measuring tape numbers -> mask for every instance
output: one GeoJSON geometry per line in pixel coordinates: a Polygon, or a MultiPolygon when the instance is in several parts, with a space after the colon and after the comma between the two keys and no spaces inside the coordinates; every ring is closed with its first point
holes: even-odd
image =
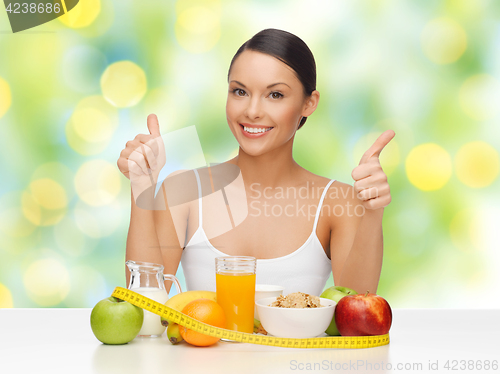
{"type": "Polygon", "coordinates": [[[216,327],[209,325],[194,319],[180,312],[130,290],[120,287],[116,287],[111,296],[127,301],[136,306],[165,318],[173,322],[197,332],[211,336],[233,341],[254,344],[291,348],[339,348],[348,349],[367,348],[387,345],[389,342],[389,334],[372,336],[332,336],[301,339],[295,338],[285,338],[247,333],[239,332],[216,327]]]}

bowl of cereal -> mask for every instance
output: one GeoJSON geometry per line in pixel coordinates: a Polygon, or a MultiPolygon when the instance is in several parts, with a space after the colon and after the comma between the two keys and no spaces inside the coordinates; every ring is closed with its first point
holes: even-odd
{"type": "Polygon", "coordinates": [[[270,297],[261,299],[256,302],[259,317],[263,328],[270,334],[274,336],[288,338],[312,338],[324,334],[329,325],[332,320],[336,304],[335,301],[318,297],[300,292],[295,292],[286,296],[270,297]]]}

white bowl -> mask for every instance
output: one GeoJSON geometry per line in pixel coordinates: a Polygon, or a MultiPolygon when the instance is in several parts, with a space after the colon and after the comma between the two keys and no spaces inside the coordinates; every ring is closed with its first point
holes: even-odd
{"type": "MultiPolygon", "coordinates": [[[[277,285],[260,284],[256,284],[255,291],[255,301],[257,301],[264,298],[271,297],[277,297],[283,293],[284,287],[277,285]]],[[[257,307],[255,304],[254,311],[254,318],[258,320],[259,320],[258,309],[257,311],[257,307]]]]}
{"type": "Polygon", "coordinates": [[[323,307],[317,308],[285,308],[273,307],[267,306],[277,299],[277,297],[270,297],[256,301],[260,321],[265,330],[270,334],[277,337],[290,338],[311,338],[323,334],[328,327],[332,320],[334,313],[336,302],[328,299],[320,298],[320,302],[323,307]]]}

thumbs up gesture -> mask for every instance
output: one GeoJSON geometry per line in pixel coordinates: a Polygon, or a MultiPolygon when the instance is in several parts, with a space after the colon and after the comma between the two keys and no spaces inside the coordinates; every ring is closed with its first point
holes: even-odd
{"type": "Polygon", "coordinates": [[[372,146],[364,153],[358,166],[354,168],[351,175],[354,180],[354,189],[358,197],[362,201],[365,208],[373,210],[385,207],[391,202],[390,188],[387,179],[387,177],[382,168],[379,161],[379,155],[386,145],[391,141],[395,134],[393,130],[388,130],[379,136],[372,146]]]}
{"type": "Polygon", "coordinates": [[[132,140],[127,142],[125,147],[120,154],[117,164],[119,169],[131,182],[134,198],[137,199],[146,189],[155,189],[159,174],[166,161],[164,145],[160,132],[158,117],[154,114],[150,114],[147,119],[147,126],[150,134],[139,134],[132,140]]]}

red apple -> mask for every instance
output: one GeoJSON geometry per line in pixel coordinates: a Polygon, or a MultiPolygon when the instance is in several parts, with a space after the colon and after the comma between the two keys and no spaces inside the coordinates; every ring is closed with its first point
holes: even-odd
{"type": "Polygon", "coordinates": [[[342,336],[358,336],[381,335],[388,333],[392,323],[392,311],[387,301],[378,295],[367,292],[366,294],[350,295],[343,297],[336,306],[335,313],[335,322],[339,331],[342,336]]]}

